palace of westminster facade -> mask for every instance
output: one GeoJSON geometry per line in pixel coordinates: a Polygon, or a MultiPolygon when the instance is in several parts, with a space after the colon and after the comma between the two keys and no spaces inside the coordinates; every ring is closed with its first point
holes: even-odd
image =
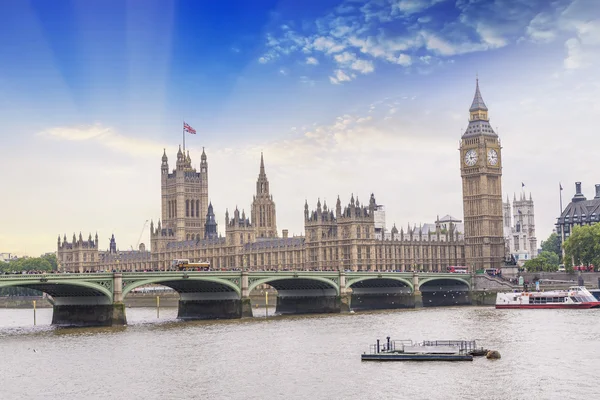
{"type": "Polygon", "coordinates": [[[170,172],[166,152],[162,155],[161,174],[161,220],[150,225],[151,251],[146,250],[143,244],[136,251],[118,251],[113,235],[108,251],[99,250],[97,235],[84,240],[81,234],[68,242],[66,236],[59,238],[57,255],[60,271],[76,272],[93,271],[136,271],[169,269],[175,259],[187,259],[191,262],[208,261],[213,269],[222,270],[238,269],[259,270],[304,270],[445,271],[447,266],[465,265],[472,269],[498,268],[503,264],[505,253],[501,180],[501,146],[497,135],[489,124],[488,113],[477,83],[475,95],[470,110],[469,126],[462,136],[460,150],[464,219],[464,233],[456,219],[438,220],[435,225],[397,229],[395,224],[389,233],[382,230],[380,209],[372,193],[367,204],[362,204],[353,196],[343,208],[339,196],[333,210],[318,200],[315,210],[310,210],[307,202],[304,207],[305,236],[289,237],[285,228],[279,237],[276,221],[276,210],[266,173],[262,153],[256,189],[249,216],[237,209],[225,215],[225,236],[219,236],[212,205],[208,200],[208,165],[206,153],[202,152],[199,171],[193,167],[189,153],[178,151],[175,169],[170,172]]]}

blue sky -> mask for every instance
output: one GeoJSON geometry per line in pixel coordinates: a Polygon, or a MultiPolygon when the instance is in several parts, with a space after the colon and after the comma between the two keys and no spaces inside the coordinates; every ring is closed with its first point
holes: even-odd
{"type": "MultiPolygon", "coordinates": [[[[145,219],[159,219],[159,166],[163,147],[172,160],[181,141],[181,121],[185,118],[199,133],[186,139],[195,164],[204,145],[209,159],[209,192],[221,226],[226,208],[249,208],[262,150],[278,212],[278,228],[303,233],[302,207],[306,198],[313,205],[319,198],[334,202],[338,194],[346,201],[352,193],[366,200],[371,192],[386,206],[388,226],[432,222],[439,213],[463,217],[457,144],[466,125],[477,73],[493,126],[498,129],[504,148],[504,192],[511,195],[524,183],[536,202],[537,240],[547,238],[558,212],[558,181],[563,182],[566,205],[575,181],[582,181],[589,197],[600,177],[591,167],[599,142],[595,118],[599,110],[600,2],[589,0],[449,0],[293,1],[8,1],[0,3],[0,167],[2,175],[0,250],[33,255],[54,249],[57,234],[97,231],[102,239],[114,232],[123,249],[136,245],[145,219]]],[[[141,241],[149,242],[147,228],[141,241]]]]}

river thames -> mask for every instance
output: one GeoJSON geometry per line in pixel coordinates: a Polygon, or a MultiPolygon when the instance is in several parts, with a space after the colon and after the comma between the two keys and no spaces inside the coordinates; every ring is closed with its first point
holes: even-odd
{"type": "Polygon", "coordinates": [[[58,329],[50,326],[52,309],[37,309],[37,326],[33,327],[33,310],[0,309],[0,399],[121,399],[400,399],[576,399],[597,397],[600,372],[600,310],[498,310],[486,307],[452,307],[336,315],[291,316],[222,321],[178,322],[175,308],[162,308],[158,319],[153,308],[127,308],[128,326],[117,328],[85,328],[58,329]],[[430,340],[441,339],[476,339],[481,346],[500,351],[502,359],[494,361],[478,357],[472,362],[402,362],[390,363],[360,362],[360,356],[377,337],[383,340],[389,335],[394,339],[430,340]]]}

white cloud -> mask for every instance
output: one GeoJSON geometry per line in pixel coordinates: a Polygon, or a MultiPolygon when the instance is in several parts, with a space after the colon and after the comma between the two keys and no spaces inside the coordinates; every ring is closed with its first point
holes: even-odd
{"type": "Polygon", "coordinates": [[[374,70],[374,66],[372,61],[366,60],[360,60],[360,59],[355,61],[350,65],[351,69],[355,70],[363,74],[367,74],[373,72],[374,70]]]}
{"type": "Polygon", "coordinates": [[[166,146],[157,142],[149,140],[130,137],[119,134],[111,127],[105,127],[100,124],[91,125],[58,127],[52,128],[39,132],[36,136],[47,139],[62,141],[86,142],[90,142],[113,151],[127,154],[131,156],[147,156],[156,157],[156,155],[161,153],[166,146]]]}
{"type": "Polygon", "coordinates": [[[421,12],[429,8],[438,3],[445,1],[446,0],[396,0],[391,2],[391,10],[392,15],[409,15],[421,12]]]}
{"type": "Polygon", "coordinates": [[[334,84],[338,84],[344,82],[350,81],[352,78],[343,71],[339,69],[335,71],[334,72],[334,76],[330,76],[329,78],[331,83],[334,84]]]}
{"type": "Polygon", "coordinates": [[[334,55],[334,59],[337,63],[342,64],[346,64],[355,60],[356,60],[356,56],[353,54],[348,52],[344,52],[342,53],[334,55]]]}
{"type": "Polygon", "coordinates": [[[336,42],[333,38],[320,36],[315,38],[311,45],[311,47],[315,50],[321,51],[327,53],[327,54],[336,53],[344,50],[346,46],[344,44],[336,42]]]}
{"type": "Polygon", "coordinates": [[[306,60],[306,64],[311,65],[318,65],[319,63],[319,61],[314,57],[307,57],[306,60]]]}
{"type": "MultiPolygon", "coordinates": [[[[576,31],[582,46],[580,53],[584,52],[588,42],[600,39],[600,24],[580,18],[582,12],[593,15],[588,2],[577,0],[556,0],[550,8],[545,0],[497,0],[491,1],[460,0],[446,1],[455,7],[457,13],[438,13],[433,9],[445,0],[372,0],[365,2],[347,2],[335,8],[328,14],[316,19],[315,24],[305,24],[296,32],[287,23],[278,36],[268,35],[266,43],[267,51],[263,57],[268,61],[295,51],[310,53],[318,52],[333,59],[336,64],[333,69],[354,70],[366,73],[375,69],[377,62],[386,62],[405,67],[411,67],[415,58],[426,60],[435,54],[439,62],[424,70],[422,65],[414,70],[429,73],[446,62],[445,58],[470,53],[498,49],[527,38],[536,42],[552,41],[556,36],[558,17],[570,2],[567,11],[578,18],[570,17],[569,29],[576,31]],[[359,52],[372,58],[355,63],[353,59],[359,52]]],[[[575,58],[566,63],[573,66],[579,63],[575,58]]],[[[595,2],[591,8],[597,8],[600,2],[595,2]]],[[[332,82],[339,83],[335,76],[332,82]]]]}
{"type": "Polygon", "coordinates": [[[411,65],[412,63],[412,57],[406,54],[400,54],[394,62],[398,64],[407,67],[411,65]]]}

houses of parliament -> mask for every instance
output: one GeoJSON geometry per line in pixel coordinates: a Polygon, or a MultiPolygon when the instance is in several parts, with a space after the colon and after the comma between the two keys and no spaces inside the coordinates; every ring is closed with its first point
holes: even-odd
{"type": "Polygon", "coordinates": [[[170,170],[166,150],[161,157],[161,219],[150,225],[150,251],[142,243],[138,250],[118,251],[114,234],[107,250],[100,250],[97,234],[84,239],[81,234],[70,241],[59,236],[57,256],[60,270],[65,272],[162,270],[170,268],[174,259],[187,259],[191,262],[210,261],[211,268],[219,270],[243,269],[254,270],[346,270],[393,271],[446,271],[447,266],[466,265],[472,270],[487,268],[499,268],[503,263],[505,251],[501,181],[501,148],[499,139],[489,123],[488,112],[477,82],[474,99],[469,110],[469,125],[462,136],[459,150],[463,192],[464,225],[457,219],[447,216],[432,223],[398,228],[394,225],[388,233],[385,227],[385,212],[372,193],[367,203],[361,203],[353,194],[345,205],[338,196],[334,208],[317,200],[316,209],[304,204],[304,236],[289,237],[287,229],[278,232],[276,207],[266,171],[264,159],[261,153],[256,188],[249,215],[238,209],[225,213],[225,236],[219,234],[208,190],[208,159],[203,149],[198,170],[193,164],[189,154],[179,148],[174,169],[170,170]]]}

